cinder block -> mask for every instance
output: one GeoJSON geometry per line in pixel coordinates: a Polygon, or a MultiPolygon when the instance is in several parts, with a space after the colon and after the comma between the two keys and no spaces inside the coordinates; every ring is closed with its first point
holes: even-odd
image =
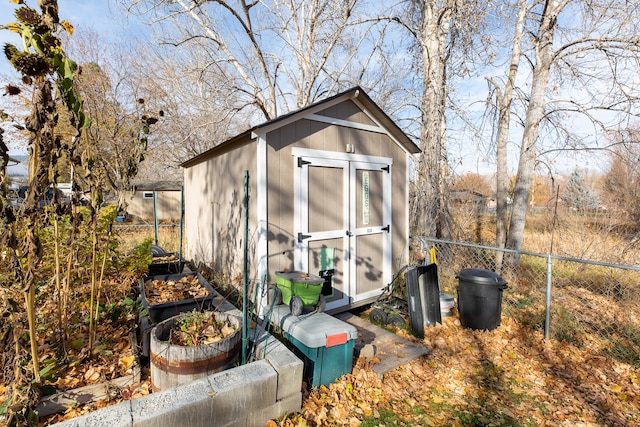
{"type": "Polygon", "coordinates": [[[158,425],[159,420],[163,420],[163,425],[166,416],[182,403],[178,399],[177,388],[173,388],[150,394],[131,401],[131,408],[134,425],[139,427],[158,425]]]}
{"type": "Polygon", "coordinates": [[[248,413],[244,425],[247,427],[264,427],[267,421],[271,419],[276,419],[284,415],[299,412],[302,407],[302,392],[299,391],[282,400],[280,400],[270,407],[254,412],[248,413]]]}
{"type": "Polygon", "coordinates": [[[302,381],[304,365],[301,359],[299,358],[285,346],[275,338],[271,337],[274,346],[267,342],[267,350],[263,356],[266,361],[275,369],[278,374],[278,379],[277,400],[283,399],[290,395],[301,391],[302,387],[302,381]]]}
{"type": "Polygon", "coordinates": [[[208,377],[212,387],[216,394],[215,398],[216,414],[223,412],[229,417],[220,419],[216,416],[221,422],[226,422],[241,414],[261,409],[270,406],[276,401],[277,379],[277,373],[266,361],[260,360],[231,370],[212,375],[208,377]]]}
{"type": "Polygon", "coordinates": [[[188,384],[149,395],[156,396],[156,402],[138,402],[132,406],[133,417],[135,426],[202,426],[210,426],[212,413],[213,399],[215,395],[207,378],[202,378],[188,384]]]}
{"type": "Polygon", "coordinates": [[[158,392],[133,401],[132,410],[135,427],[142,427],[162,425],[168,427],[177,426],[203,427],[214,425],[224,425],[238,419],[243,419],[248,411],[259,410],[274,403],[276,398],[277,375],[267,362],[259,361],[229,370],[214,374],[186,385],[158,392]]]}
{"type": "Polygon", "coordinates": [[[55,424],[56,427],[131,427],[133,424],[131,413],[131,401],[126,401],[103,409],[88,413],[88,414],[55,424]]]}
{"type": "Polygon", "coordinates": [[[275,369],[278,374],[278,389],[277,400],[283,399],[291,394],[299,392],[302,388],[302,377],[304,370],[304,363],[297,356],[275,337],[269,334],[263,330],[259,330],[254,344],[256,347],[256,356],[267,361],[275,369]]]}
{"type": "Polygon", "coordinates": [[[298,412],[301,407],[301,390],[303,362],[275,338],[263,331],[264,337],[262,354],[257,354],[258,358],[267,358],[211,375],[182,386],[165,390],[105,408],[101,410],[57,424],[58,427],[141,427],[156,426],[171,427],[175,426],[204,427],[216,426],[225,427],[240,427],[248,425],[263,426],[267,420],[277,418],[287,413],[298,412]]]}

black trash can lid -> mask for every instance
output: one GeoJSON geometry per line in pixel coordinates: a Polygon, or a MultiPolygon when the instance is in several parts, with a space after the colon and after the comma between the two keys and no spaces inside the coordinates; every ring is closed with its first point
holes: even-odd
{"type": "Polygon", "coordinates": [[[498,274],[494,272],[488,270],[477,268],[472,268],[468,269],[465,269],[456,274],[456,278],[467,281],[473,282],[477,284],[490,285],[505,285],[507,282],[498,274]]]}

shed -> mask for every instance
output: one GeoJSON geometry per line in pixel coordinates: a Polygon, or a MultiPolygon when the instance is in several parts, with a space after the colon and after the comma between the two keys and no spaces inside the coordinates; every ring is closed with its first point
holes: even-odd
{"type": "Polygon", "coordinates": [[[182,196],[182,183],[177,181],[154,181],[152,182],[140,182],[133,185],[133,192],[126,197],[127,205],[127,214],[144,220],[150,220],[154,219],[154,209],[158,221],[176,221],[180,220],[182,196]]]}
{"type": "Polygon", "coordinates": [[[492,206],[492,201],[495,209],[495,200],[489,196],[474,190],[458,189],[456,190],[452,190],[450,194],[450,200],[452,205],[458,209],[464,207],[470,208],[476,213],[486,213],[492,206]]]}
{"type": "Polygon", "coordinates": [[[392,280],[393,274],[408,262],[409,215],[408,210],[410,157],[420,152],[418,147],[372,100],[361,88],[356,87],[307,107],[254,127],[183,163],[185,208],[185,258],[222,272],[229,280],[241,282],[243,265],[244,195],[244,171],[248,171],[250,190],[249,217],[249,250],[250,280],[254,283],[275,283],[275,272],[286,270],[305,272],[332,278],[324,290],[327,312],[337,312],[372,302],[392,280]]]}

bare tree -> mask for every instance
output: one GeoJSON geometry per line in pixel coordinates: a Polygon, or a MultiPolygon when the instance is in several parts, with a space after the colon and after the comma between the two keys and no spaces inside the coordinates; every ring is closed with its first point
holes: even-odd
{"type": "Polygon", "coordinates": [[[84,98],[84,109],[92,120],[92,125],[87,131],[84,136],[93,148],[92,156],[97,171],[96,178],[100,180],[100,186],[116,194],[119,206],[124,207],[124,194],[131,188],[131,180],[138,175],[154,139],[149,137],[149,126],[155,124],[158,120],[161,109],[147,99],[149,93],[144,86],[145,82],[134,72],[139,59],[133,53],[131,46],[107,42],[102,39],[93,31],[85,30],[77,33],[70,41],[70,49],[82,62],[81,72],[75,82],[78,90],[84,98]]]}
{"type": "Polygon", "coordinates": [[[224,75],[211,71],[203,73],[206,66],[199,49],[188,46],[181,50],[180,55],[168,55],[161,49],[150,49],[141,45],[136,48],[136,59],[129,71],[137,76],[140,83],[140,90],[145,93],[145,98],[154,110],[162,110],[164,114],[163,118],[158,124],[153,142],[149,148],[147,159],[141,170],[140,178],[153,179],[159,176],[180,178],[182,174],[179,164],[211,148],[216,144],[246,129],[247,124],[250,120],[250,115],[236,109],[237,101],[234,95],[226,91],[224,75]]]}
{"type": "MultiPolygon", "coordinates": [[[[495,79],[488,77],[489,81],[496,93],[496,104],[498,116],[496,126],[496,247],[505,248],[508,226],[509,176],[507,162],[507,150],[511,118],[511,107],[513,99],[513,92],[516,86],[516,79],[520,62],[523,32],[527,10],[527,0],[518,0],[517,5],[511,54],[506,80],[502,87],[495,79]]],[[[500,272],[501,268],[504,252],[496,251],[496,270],[500,272]]]]}
{"type": "Polygon", "coordinates": [[[631,219],[635,224],[635,232],[637,232],[640,221],[640,141],[637,137],[638,133],[637,129],[629,129],[619,133],[616,137],[617,144],[612,148],[610,165],[603,179],[603,190],[601,194],[606,207],[618,217],[631,219]]]}
{"type": "MultiPolygon", "coordinates": [[[[639,42],[637,29],[638,15],[637,5],[613,0],[594,1],[548,0],[541,2],[520,3],[519,11],[527,10],[527,18],[522,34],[529,35],[520,40],[514,38],[511,67],[518,63],[515,55],[522,45],[523,54],[530,69],[519,74],[520,82],[515,90],[521,94],[522,107],[511,105],[510,114],[521,115],[519,119],[523,125],[517,174],[514,189],[512,213],[505,247],[517,250],[521,248],[533,176],[542,156],[563,150],[587,149],[598,148],[598,133],[619,125],[635,113],[635,105],[639,95],[632,85],[632,70],[638,67],[639,42]]],[[[506,115],[507,100],[503,94],[500,105],[502,117],[506,115]]],[[[502,120],[499,125],[499,136],[503,139],[506,129],[502,120]]],[[[506,84],[514,81],[510,73],[506,84]]],[[[497,198],[504,201],[504,195],[497,198]]],[[[500,234],[498,244],[503,240],[500,234]]]]}
{"type": "Polygon", "coordinates": [[[130,11],[152,17],[152,24],[164,30],[162,40],[167,45],[183,48],[188,47],[198,50],[202,59],[200,72],[205,81],[211,72],[216,78],[223,76],[220,89],[234,98],[233,108],[238,111],[249,107],[254,114],[268,120],[276,118],[279,114],[303,107],[330,93],[334,93],[353,80],[347,77],[352,71],[352,62],[361,48],[367,45],[367,30],[350,24],[357,11],[359,0],[278,0],[263,2],[242,0],[237,2],[228,1],[146,0],[121,0],[130,11]]]}
{"type": "Polygon", "coordinates": [[[447,112],[451,111],[449,87],[453,74],[466,72],[463,58],[468,54],[483,25],[484,10],[481,2],[438,1],[413,0],[408,2],[409,10],[407,18],[399,21],[412,36],[415,43],[420,80],[420,98],[415,102],[419,105],[420,143],[423,152],[419,161],[411,210],[415,223],[411,225],[415,233],[442,238],[451,238],[451,219],[448,203],[448,188],[450,177],[447,150],[447,112]]]}

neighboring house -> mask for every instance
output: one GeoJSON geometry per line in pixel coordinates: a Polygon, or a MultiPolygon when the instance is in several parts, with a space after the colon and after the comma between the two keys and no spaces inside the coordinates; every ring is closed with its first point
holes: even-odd
{"type": "Polygon", "coordinates": [[[495,210],[495,199],[474,190],[463,190],[452,190],[450,193],[450,198],[452,207],[457,208],[463,207],[472,208],[475,213],[485,213],[491,210],[495,210]]]}
{"type": "Polygon", "coordinates": [[[319,275],[324,271],[334,271],[327,299],[327,311],[338,311],[372,302],[392,280],[393,274],[408,262],[409,219],[408,212],[409,165],[411,156],[421,152],[415,144],[359,87],[345,92],[253,128],[184,163],[186,258],[219,270],[229,278],[241,281],[243,268],[244,200],[244,172],[248,171],[250,191],[249,206],[249,279],[253,282],[275,283],[275,273],[286,269],[319,275]]]}
{"type": "Polygon", "coordinates": [[[176,222],[180,221],[182,193],[181,183],[173,181],[158,181],[156,182],[141,182],[134,185],[134,192],[126,195],[125,198],[127,205],[126,211],[129,216],[147,221],[154,220],[154,209],[158,221],[167,221],[176,222]]]}

